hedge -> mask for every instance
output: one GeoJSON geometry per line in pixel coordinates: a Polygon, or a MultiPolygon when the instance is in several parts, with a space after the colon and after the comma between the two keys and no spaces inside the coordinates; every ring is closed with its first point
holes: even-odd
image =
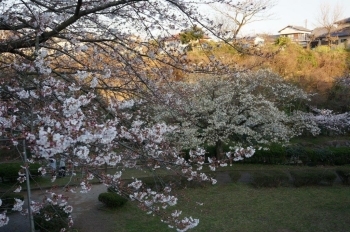
{"type": "Polygon", "coordinates": [[[286,154],[286,148],[284,147],[280,144],[273,144],[269,146],[268,150],[264,150],[264,149],[259,150],[257,149],[255,153],[251,158],[245,159],[244,158],[244,162],[254,163],[269,164],[283,164],[288,163],[288,158],[286,154]]]}
{"type": "Polygon", "coordinates": [[[333,171],[327,170],[300,170],[296,171],[291,171],[290,173],[292,177],[294,185],[297,187],[305,186],[320,185],[333,185],[334,182],[337,177],[337,176],[333,171]]]}
{"type": "MultiPolygon", "coordinates": [[[[0,177],[3,183],[5,181],[16,182],[17,179],[19,175],[18,176],[18,172],[21,170],[21,166],[23,166],[23,163],[1,163],[0,166],[0,177]]],[[[36,163],[34,164],[30,164],[30,166],[29,170],[31,175],[37,175],[38,173],[38,169],[41,165],[36,163]]]]}
{"type": "Polygon", "coordinates": [[[333,154],[333,161],[334,165],[341,165],[350,164],[350,147],[337,147],[339,148],[333,147],[335,148],[330,148],[330,150],[333,154]]]}
{"type": "Polygon", "coordinates": [[[128,200],[125,198],[114,192],[105,192],[107,193],[102,193],[98,196],[98,200],[103,203],[108,207],[113,208],[117,208],[123,206],[128,200]]]}
{"type": "Polygon", "coordinates": [[[261,171],[253,172],[252,175],[252,185],[257,188],[262,187],[273,187],[288,186],[289,184],[289,178],[288,174],[282,171],[276,171],[267,171],[263,172],[261,171]]]}
{"type": "MultiPolygon", "coordinates": [[[[303,164],[311,166],[322,165],[343,165],[350,164],[350,147],[307,147],[299,145],[290,145],[285,147],[280,144],[271,144],[267,150],[256,150],[255,154],[251,157],[237,162],[240,163],[269,164],[298,164],[300,160],[303,164]]],[[[211,157],[215,156],[215,146],[205,146],[205,149],[207,152],[205,156],[207,161],[207,157],[211,157]]],[[[189,150],[184,150],[185,158],[188,160],[189,156],[188,154],[189,150]]],[[[228,145],[223,146],[223,151],[228,151],[228,145]]]]}

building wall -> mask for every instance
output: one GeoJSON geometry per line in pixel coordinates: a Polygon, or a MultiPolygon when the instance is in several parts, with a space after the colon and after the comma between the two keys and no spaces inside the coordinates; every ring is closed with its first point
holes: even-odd
{"type": "Polygon", "coordinates": [[[289,27],[288,27],[284,29],[279,32],[279,34],[283,35],[290,34],[296,34],[294,33],[298,34],[300,33],[303,34],[310,34],[311,32],[297,30],[289,27]]]}

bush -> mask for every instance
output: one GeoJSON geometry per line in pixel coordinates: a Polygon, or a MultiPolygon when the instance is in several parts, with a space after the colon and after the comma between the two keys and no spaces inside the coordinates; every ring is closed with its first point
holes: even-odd
{"type": "Polygon", "coordinates": [[[289,160],[288,164],[298,164],[300,160],[303,164],[307,159],[307,153],[306,149],[302,146],[298,145],[294,145],[286,147],[286,155],[289,160]]]}
{"type": "MultiPolygon", "coordinates": [[[[16,182],[19,175],[18,176],[18,172],[23,168],[20,167],[24,164],[22,163],[4,163],[0,164],[0,177],[3,183],[5,181],[16,182]]],[[[38,168],[42,165],[38,164],[30,164],[30,168],[29,168],[31,176],[32,175],[37,175],[38,173],[38,168]]]]}
{"type": "Polygon", "coordinates": [[[62,228],[67,228],[68,226],[69,218],[68,220],[69,214],[64,211],[63,208],[57,205],[48,205],[43,208],[42,208],[38,214],[34,215],[34,221],[35,229],[41,231],[60,232],[62,228]]]}
{"type": "Polygon", "coordinates": [[[336,165],[341,165],[350,164],[350,147],[339,147],[335,148],[330,148],[333,154],[333,163],[336,165]]]}
{"type": "Polygon", "coordinates": [[[326,148],[317,148],[319,149],[315,149],[314,152],[316,161],[318,164],[327,165],[332,165],[333,163],[333,159],[334,155],[332,151],[330,149],[326,148]]]}
{"type": "Polygon", "coordinates": [[[343,184],[348,185],[350,185],[350,167],[341,167],[343,168],[338,168],[336,171],[336,172],[340,178],[343,184]]]}
{"type": "Polygon", "coordinates": [[[327,148],[307,148],[309,149],[305,149],[305,152],[303,157],[302,158],[305,163],[310,166],[323,165],[328,165],[333,164],[333,156],[334,156],[331,150],[327,148]]]}
{"type": "Polygon", "coordinates": [[[276,39],[274,44],[280,46],[286,46],[290,44],[291,44],[291,39],[287,37],[282,36],[280,37],[279,37],[276,39]]]}
{"type": "Polygon", "coordinates": [[[103,203],[108,207],[113,208],[117,208],[123,206],[128,200],[125,198],[121,196],[116,193],[112,192],[105,192],[107,193],[102,193],[98,196],[98,200],[103,203]]]}
{"type": "Polygon", "coordinates": [[[17,193],[8,193],[1,196],[2,204],[0,207],[0,209],[5,210],[11,210],[13,207],[15,203],[15,198],[23,201],[24,199],[24,198],[21,194],[17,193]]]}
{"type": "Polygon", "coordinates": [[[281,171],[268,171],[266,172],[256,172],[252,173],[252,185],[255,187],[274,187],[287,186],[289,182],[289,177],[285,172],[281,171]]]}
{"type": "Polygon", "coordinates": [[[331,88],[328,93],[327,105],[324,107],[329,108],[330,108],[337,112],[346,112],[350,111],[350,90],[349,77],[341,77],[343,78],[338,78],[333,84],[331,88]]]}
{"type": "Polygon", "coordinates": [[[290,173],[293,179],[294,185],[297,187],[305,186],[320,185],[333,185],[334,182],[337,176],[336,175],[333,171],[327,170],[305,170],[301,171],[291,171],[290,173]]]}
{"type": "Polygon", "coordinates": [[[21,167],[21,163],[3,163],[1,164],[0,165],[0,177],[4,183],[5,179],[6,180],[13,182],[15,182],[18,177],[18,172],[20,171],[21,167]]]}
{"type": "Polygon", "coordinates": [[[40,174],[41,175],[38,171],[38,170],[42,165],[38,163],[32,163],[34,164],[30,164],[29,169],[30,175],[35,176],[36,176],[40,174]]]}
{"type": "Polygon", "coordinates": [[[291,161],[301,160],[301,162],[310,166],[315,166],[319,164],[324,165],[340,165],[350,163],[350,148],[345,147],[339,148],[306,148],[299,145],[294,146],[290,146],[286,148],[286,152],[291,161]]]}
{"type": "Polygon", "coordinates": [[[287,163],[286,148],[279,144],[271,144],[268,149],[269,150],[256,150],[255,154],[250,158],[249,159],[245,159],[241,162],[246,163],[254,163],[273,164],[283,164],[287,163]]]}

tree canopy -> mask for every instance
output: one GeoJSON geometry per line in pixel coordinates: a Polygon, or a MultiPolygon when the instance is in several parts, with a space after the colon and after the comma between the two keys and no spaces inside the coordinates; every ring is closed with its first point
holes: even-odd
{"type": "Polygon", "coordinates": [[[217,146],[217,158],[222,158],[222,142],[229,143],[234,147],[251,146],[265,146],[271,143],[286,143],[293,137],[300,135],[305,129],[314,134],[318,133],[317,125],[299,110],[294,108],[294,104],[301,101],[307,101],[308,95],[297,87],[287,83],[279,76],[268,70],[261,70],[256,72],[248,71],[229,75],[202,77],[195,81],[174,83],[171,87],[166,89],[165,100],[169,103],[163,106],[156,104],[156,121],[162,120],[178,126],[177,135],[171,137],[177,139],[183,148],[193,148],[207,144],[217,146]]]}

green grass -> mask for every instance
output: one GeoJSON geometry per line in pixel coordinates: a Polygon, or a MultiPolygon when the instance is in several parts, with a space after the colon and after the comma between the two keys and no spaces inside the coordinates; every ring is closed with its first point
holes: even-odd
{"type": "MultiPolygon", "coordinates": [[[[180,191],[187,197],[179,202],[183,215],[192,216],[200,219],[200,223],[193,231],[231,231],[246,232],[264,231],[268,232],[285,231],[296,231],[301,232],[316,231],[320,232],[325,231],[348,231],[350,222],[350,201],[349,188],[344,186],[324,187],[287,188],[257,189],[253,188],[246,184],[238,184],[220,185],[204,188],[191,189],[180,191]],[[202,202],[204,206],[199,206],[196,202],[202,202]]],[[[160,222],[159,218],[150,216],[139,210],[136,206],[129,202],[125,207],[116,211],[101,211],[101,213],[106,213],[106,217],[115,222],[115,231],[126,231],[130,232],[143,231],[169,231],[166,225],[160,222]]]]}

